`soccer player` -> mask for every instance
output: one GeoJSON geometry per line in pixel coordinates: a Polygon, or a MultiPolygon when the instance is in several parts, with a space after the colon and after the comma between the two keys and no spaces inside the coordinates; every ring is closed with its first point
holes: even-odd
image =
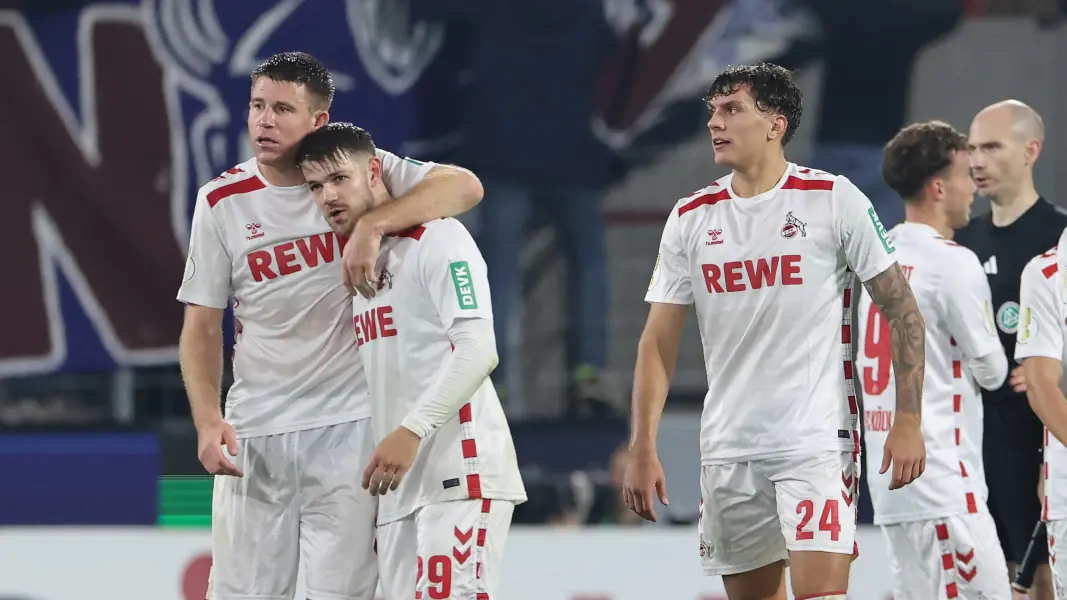
{"type": "MultiPolygon", "coordinates": [[[[343,239],[335,235],[321,216],[294,160],[296,145],[305,134],[326,123],[334,90],[330,75],[320,62],[303,52],[273,56],[253,71],[247,130],[255,157],[231,169],[200,189],[195,206],[186,272],[177,298],[187,305],[180,345],[181,365],[199,439],[199,457],[206,470],[216,475],[213,503],[213,566],[208,597],[212,599],[293,598],[299,562],[305,565],[308,599],[372,599],[377,578],[373,544],[376,503],[357,483],[373,448],[368,393],[351,328],[351,299],[339,273],[343,239]],[[220,382],[222,370],[222,316],[232,295],[240,327],[233,358],[234,383],[227,394],[225,417],[220,413],[220,382]]],[[[409,194],[381,224],[388,230],[465,210],[480,200],[455,184],[473,174],[419,181],[448,168],[406,160],[382,153],[383,174],[394,194],[409,194]]]]}
{"type": "Polygon", "coordinates": [[[920,423],[924,362],[924,323],[906,278],[893,258],[894,248],[868,199],[848,179],[786,162],[783,147],[798,129],[803,100],[788,71],[775,65],[731,67],[718,76],[708,92],[709,128],[716,163],[731,168],[733,172],[676,204],[664,227],[658,259],[646,298],[652,304],[638,348],[633,397],[632,461],[626,476],[627,503],[645,519],[656,520],[652,495],[667,503],[665,480],[656,452],[656,433],[675,363],[687,306],[695,303],[709,381],[700,434],[702,509],[699,527],[703,573],[722,576],[729,598],[785,599],[784,567],[789,560],[793,595],[808,599],[844,599],[854,552],[860,419],[853,379],[851,321],[856,279],[862,280],[893,331],[890,350],[897,380],[897,417],[886,442],[893,489],[908,484],[923,472],[925,455],[920,423]]]}
{"type": "Polygon", "coordinates": [[[1066,253],[1057,251],[1067,243],[1066,230],[1054,248],[1032,259],[1023,270],[1020,293],[1021,312],[1014,357],[1024,366],[1029,404],[1046,428],[1044,432],[1044,494],[1041,518],[1046,521],[1047,547],[1051,565],[1050,577],[1055,600],[1067,600],[1067,560],[1055,560],[1067,540],[1067,446],[1067,401],[1061,388],[1063,362],[1067,357],[1065,339],[1067,335],[1067,266],[1065,262],[1066,253]]]}
{"type": "Polygon", "coordinates": [[[970,174],[966,137],[946,123],[936,121],[906,126],[885,146],[882,177],[904,201],[905,221],[889,232],[897,260],[910,283],[926,325],[926,365],[923,393],[922,428],[927,447],[927,467],[924,476],[901,490],[889,491],[889,476],[878,472],[885,458],[882,451],[895,415],[896,389],[890,362],[891,333],[888,324],[865,293],[860,296],[857,370],[862,383],[869,486],[876,519],[887,539],[892,557],[893,596],[895,600],[970,599],[1011,600],[1012,595],[1003,553],[986,502],[987,492],[981,453],[982,405],[972,381],[987,389],[997,389],[1007,377],[1007,359],[993,325],[989,284],[975,254],[950,240],[955,230],[967,224],[976,188],[970,174]]]}
{"type": "MultiPolygon", "coordinates": [[[[1023,370],[1013,361],[1019,315],[1019,288],[1022,271],[1029,260],[1056,244],[1067,223],[1067,215],[1039,196],[1033,182],[1033,168],[1043,149],[1044,127],[1041,118],[1031,107],[1012,99],[988,106],[977,114],[970,125],[969,145],[972,170],[979,194],[991,200],[991,213],[974,218],[953,239],[974,252],[983,264],[991,289],[996,326],[1009,360],[1009,382],[996,390],[982,392],[985,414],[983,450],[989,488],[989,505],[1012,576],[1024,555],[1041,510],[1037,493],[1043,436],[1041,423],[1025,400],[1023,370]]],[[[1038,567],[1030,593],[1034,600],[1052,599],[1044,540],[1036,544],[1038,567]]]]}
{"type": "MultiPolygon", "coordinates": [[[[378,444],[363,473],[362,484],[379,499],[378,549],[383,590],[388,598],[496,598],[504,545],[514,507],[526,498],[507,421],[489,376],[497,361],[485,262],[467,230],[455,219],[435,220],[385,238],[376,268],[379,274],[374,297],[353,301],[355,336],[370,385],[374,435],[378,444]]],[[[393,201],[382,180],[381,164],[369,133],[348,123],[333,123],[311,134],[301,143],[297,160],[323,214],[337,234],[346,237],[364,212],[393,201]]]]}

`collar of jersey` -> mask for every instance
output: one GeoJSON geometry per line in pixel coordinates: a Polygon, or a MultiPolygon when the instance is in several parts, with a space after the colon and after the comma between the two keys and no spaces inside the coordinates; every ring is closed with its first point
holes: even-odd
{"type": "Polygon", "coordinates": [[[269,189],[273,192],[283,194],[287,194],[295,196],[305,194],[309,192],[308,188],[306,184],[302,184],[294,186],[276,186],[270,183],[261,173],[259,163],[257,159],[252,159],[252,166],[255,176],[269,189]]]}
{"type": "Polygon", "coordinates": [[[940,238],[941,234],[936,229],[929,225],[922,223],[905,221],[894,226],[890,231],[891,232],[901,233],[907,231],[913,231],[917,233],[921,232],[930,236],[940,238]]]}
{"type": "Polygon", "coordinates": [[[736,201],[742,204],[759,202],[774,196],[775,193],[779,191],[791,175],[795,174],[796,165],[788,161],[786,169],[779,181],[770,189],[765,192],[748,198],[737,196],[734,192],[732,186],[733,174],[731,173],[730,177],[725,186],[732,200],[736,201]]]}

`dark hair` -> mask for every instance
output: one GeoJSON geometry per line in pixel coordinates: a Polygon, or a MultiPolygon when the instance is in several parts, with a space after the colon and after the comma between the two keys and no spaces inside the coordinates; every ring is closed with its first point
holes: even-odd
{"type": "Polygon", "coordinates": [[[326,125],[306,135],[300,143],[296,152],[296,164],[301,165],[308,162],[323,162],[346,156],[362,153],[374,154],[376,148],[370,133],[359,127],[347,122],[334,122],[326,125]]]}
{"type": "Polygon", "coordinates": [[[289,82],[304,85],[312,95],[328,108],[333,101],[335,90],[333,78],[322,62],[310,54],[302,52],[284,52],[272,56],[256,67],[251,76],[253,86],[259,77],[265,77],[277,82],[289,82]]]}
{"type": "Polygon", "coordinates": [[[935,121],[911,124],[904,128],[885,146],[882,165],[882,175],[885,183],[906,200],[913,199],[930,179],[941,173],[951,165],[955,153],[965,151],[967,147],[967,137],[945,122],[935,121]]]}
{"type": "Polygon", "coordinates": [[[803,108],[802,94],[795,84],[790,71],[780,66],[769,63],[762,63],[755,65],[731,66],[717,76],[710,86],[705,100],[710,103],[713,98],[730,95],[743,88],[747,87],[756,104],[757,109],[764,112],[773,112],[784,116],[787,121],[787,128],[782,140],[783,145],[787,144],[793,137],[800,124],[803,108]]]}

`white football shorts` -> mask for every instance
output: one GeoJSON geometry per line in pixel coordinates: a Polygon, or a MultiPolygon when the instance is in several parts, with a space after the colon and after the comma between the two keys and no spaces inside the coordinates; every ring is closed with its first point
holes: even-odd
{"type": "Polygon", "coordinates": [[[213,500],[213,563],[208,589],[208,600],[291,600],[296,590],[298,565],[304,563],[308,600],[373,600],[377,582],[377,562],[373,547],[378,500],[361,487],[362,474],[375,447],[369,418],[323,428],[240,440],[238,455],[230,458],[245,475],[241,478],[216,475],[213,500]]]}
{"type": "Polygon", "coordinates": [[[386,600],[488,600],[497,598],[506,540],[515,505],[508,501],[477,499],[429,504],[401,520],[378,526],[377,545],[382,588],[386,600]]]}
{"type": "Polygon", "coordinates": [[[950,600],[955,598],[981,600],[1012,600],[1012,593],[1005,557],[998,538],[994,521],[985,504],[980,502],[977,513],[956,515],[942,518],[887,525],[881,527],[886,537],[892,562],[893,600],[950,600]]]}
{"type": "Polygon", "coordinates": [[[727,575],[745,573],[787,558],[790,551],[818,551],[847,554],[857,553],[855,541],[859,467],[851,452],[826,451],[809,456],[766,459],[740,463],[703,466],[701,476],[701,507],[698,525],[702,571],[706,575],[727,575]]]}

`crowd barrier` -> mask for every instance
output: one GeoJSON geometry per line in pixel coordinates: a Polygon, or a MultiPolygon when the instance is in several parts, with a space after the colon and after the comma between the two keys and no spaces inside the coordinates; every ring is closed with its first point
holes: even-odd
{"type": "MultiPolygon", "coordinates": [[[[0,528],[0,600],[203,600],[210,566],[210,533],[205,529],[123,528],[0,528]]],[[[720,578],[699,576],[699,546],[694,527],[588,528],[515,527],[508,539],[502,587],[496,600],[644,600],[659,598],[675,600],[726,600],[720,578]]],[[[873,527],[861,527],[858,536],[860,556],[853,565],[849,600],[891,600],[888,557],[881,533],[873,527]]],[[[294,597],[305,598],[301,588],[294,597]]]]}

